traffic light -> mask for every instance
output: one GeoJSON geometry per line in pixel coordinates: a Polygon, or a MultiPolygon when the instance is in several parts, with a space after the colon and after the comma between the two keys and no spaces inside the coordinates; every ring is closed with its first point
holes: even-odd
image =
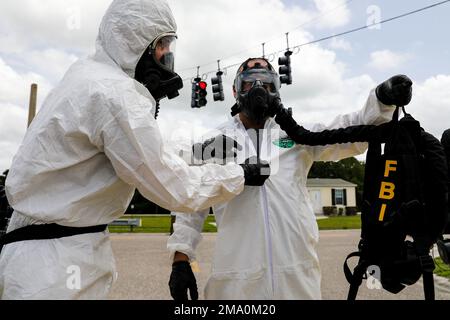
{"type": "Polygon", "coordinates": [[[196,78],[195,78],[192,84],[192,94],[191,107],[194,108],[200,108],[206,105],[207,103],[206,97],[207,93],[206,88],[207,88],[207,84],[206,82],[201,80],[202,79],[198,77],[196,78]]]}
{"type": "Polygon", "coordinates": [[[292,84],[291,66],[291,62],[290,57],[291,56],[293,52],[289,50],[287,50],[284,55],[284,57],[280,57],[278,61],[279,66],[280,82],[288,85],[292,84]]]}
{"type": "Polygon", "coordinates": [[[219,71],[216,73],[216,77],[212,78],[211,80],[212,84],[212,88],[213,96],[214,101],[224,101],[224,94],[223,89],[222,78],[223,72],[219,71]]]}
{"type": "Polygon", "coordinates": [[[193,81],[192,84],[192,93],[191,104],[191,108],[198,108],[198,95],[197,86],[197,82],[193,81]]]}
{"type": "Polygon", "coordinates": [[[207,93],[206,89],[207,87],[207,83],[204,81],[199,81],[198,84],[199,92],[199,96],[198,103],[199,107],[202,107],[206,105],[207,103],[206,97],[207,93]]]}

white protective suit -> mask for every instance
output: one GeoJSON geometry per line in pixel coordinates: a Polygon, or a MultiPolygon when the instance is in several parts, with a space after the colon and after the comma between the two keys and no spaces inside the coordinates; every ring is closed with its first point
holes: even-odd
{"type": "MultiPolygon", "coordinates": [[[[318,228],[306,184],[308,173],[314,161],[326,161],[342,159],[363,153],[367,147],[367,143],[342,144],[314,147],[286,143],[281,147],[277,140],[288,136],[273,119],[269,118],[265,124],[260,153],[261,159],[271,162],[271,175],[262,187],[246,187],[241,194],[225,204],[213,207],[218,230],[211,274],[204,291],[205,299],[321,299],[320,283],[321,275],[316,247],[318,242],[318,228]]],[[[169,239],[167,246],[172,255],[177,251],[185,253],[191,260],[195,259],[195,250],[201,238],[201,231],[208,212],[198,215],[177,214],[173,235],[169,239]]],[[[314,131],[364,124],[378,124],[389,121],[394,108],[380,104],[372,90],[364,108],[361,111],[337,117],[329,126],[317,124],[310,129],[314,131]]],[[[250,150],[250,155],[256,155],[255,149],[238,115],[218,129],[236,139],[243,146],[243,150],[250,150]]],[[[242,161],[238,153],[237,161],[242,161]]]]}
{"type": "MultiPolygon", "coordinates": [[[[101,22],[94,55],[72,65],[58,86],[50,93],[30,127],[13,161],[6,183],[8,199],[14,211],[8,231],[30,224],[52,223],[77,227],[107,224],[124,214],[136,188],[148,199],[165,208],[193,212],[201,210],[219,202],[227,201],[241,192],[244,186],[243,169],[236,164],[189,167],[179,156],[171,153],[164,143],[154,116],[155,101],[146,88],[134,79],[134,72],[138,61],[151,42],[160,34],[176,30],[176,24],[166,0],[119,0],[112,3],[101,22]]],[[[49,240],[15,242],[4,247],[0,259],[0,297],[4,299],[99,299],[107,296],[115,274],[115,265],[107,231],[49,240]],[[72,277],[78,269],[82,286],[77,290],[77,282],[72,277]],[[73,280],[72,286],[65,284],[73,280]]]]}

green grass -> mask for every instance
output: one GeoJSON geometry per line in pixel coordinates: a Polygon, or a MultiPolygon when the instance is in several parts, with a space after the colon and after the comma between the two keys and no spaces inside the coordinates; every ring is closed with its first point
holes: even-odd
{"type": "MultiPolygon", "coordinates": [[[[141,218],[142,222],[142,227],[133,227],[133,232],[138,233],[170,233],[171,216],[154,216],[150,215],[146,216],[128,215],[121,218],[141,218]]],[[[216,227],[208,223],[215,221],[214,217],[208,216],[207,220],[206,220],[204,225],[203,232],[215,232],[217,231],[216,227]]],[[[130,226],[109,226],[109,231],[113,233],[125,233],[130,232],[130,226]]]]}
{"type": "Polygon", "coordinates": [[[445,277],[450,279],[450,266],[449,266],[442,261],[441,258],[435,258],[435,261],[436,267],[434,271],[434,273],[440,276],[445,277]]]}
{"type": "MultiPolygon", "coordinates": [[[[170,216],[154,216],[150,215],[146,216],[130,215],[122,218],[142,218],[142,227],[134,227],[133,232],[140,233],[170,233],[170,216]]],[[[327,219],[322,219],[318,220],[319,229],[322,230],[351,229],[358,229],[361,227],[360,216],[338,216],[336,217],[331,217],[327,219]]],[[[213,225],[209,224],[215,222],[214,216],[208,216],[203,227],[203,232],[217,232],[217,228],[213,225]]],[[[130,232],[130,227],[124,226],[110,226],[109,231],[113,233],[123,233],[130,232]]]]}
{"type": "Polygon", "coordinates": [[[216,226],[209,224],[211,223],[215,223],[215,217],[213,216],[208,216],[203,227],[203,232],[217,232],[217,230],[216,226]]]}
{"type": "Polygon", "coordinates": [[[330,217],[326,219],[321,219],[317,220],[319,228],[319,230],[328,230],[351,229],[360,229],[361,227],[361,218],[358,214],[354,216],[340,216],[330,217]]]}

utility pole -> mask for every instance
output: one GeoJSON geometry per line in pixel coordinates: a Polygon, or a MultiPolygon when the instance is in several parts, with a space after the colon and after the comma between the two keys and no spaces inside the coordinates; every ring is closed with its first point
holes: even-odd
{"type": "Polygon", "coordinates": [[[30,95],[29,105],[28,124],[27,126],[28,128],[34,118],[36,113],[36,109],[37,93],[37,84],[33,83],[31,86],[30,95]]]}

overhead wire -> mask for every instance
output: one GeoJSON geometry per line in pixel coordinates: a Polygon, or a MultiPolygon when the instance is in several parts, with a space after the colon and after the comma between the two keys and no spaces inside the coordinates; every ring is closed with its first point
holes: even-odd
{"type": "MultiPolygon", "coordinates": [[[[319,15],[317,15],[311,19],[302,24],[298,26],[293,28],[290,32],[298,29],[311,23],[312,22],[324,17],[335,11],[335,10],[340,8],[348,4],[354,0],[347,0],[347,1],[319,15]]],[[[260,44],[250,47],[246,47],[248,48],[233,53],[228,55],[221,59],[223,61],[241,54],[257,47],[261,45],[260,44]]],[[[264,43],[268,43],[273,41],[274,40],[279,38],[279,36],[275,36],[264,42],[264,43]]],[[[194,69],[197,67],[188,67],[186,68],[180,69],[179,72],[187,71],[188,70],[194,69]]],[[[215,63],[217,60],[213,61],[211,61],[206,63],[200,66],[202,67],[215,63]]]]}
{"type": "MultiPolygon", "coordinates": [[[[379,25],[399,19],[404,17],[436,7],[444,4],[450,2],[450,0],[445,0],[411,11],[383,20],[352,29],[339,33],[327,36],[314,40],[296,45],[293,46],[293,55],[299,52],[301,47],[314,44],[338,37],[353,33],[379,25]]],[[[280,53],[285,51],[285,49],[282,49],[265,55],[269,57],[274,57],[280,53]]],[[[236,63],[222,67],[226,76],[226,70],[238,65],[241,63],[236,63]]],[[[202,74],[202,79],[206,79],[209,74],[216,72],[216,70],[212,70],[202,74]]],[[[184,78],[183,81],[189,80],[193,78],[184,78]]],[[[189,70],[196,67],[191,68],[183,69],[184,71],[189,70]]],[[[301,25],[295,28],[299,28],[303,25],[301,25]]],[[[353,1],[350,0],[346,3],[353,1]]],[[[233,57],[232,55],[227,58],[233,57]]],[[[207,63],[202,66],[208,65],[207,63]]],[[[338,7],[334,8],[337,9],[338,7]]],[[[223,61],[223,59],[220,60],[223,61]]]]}

